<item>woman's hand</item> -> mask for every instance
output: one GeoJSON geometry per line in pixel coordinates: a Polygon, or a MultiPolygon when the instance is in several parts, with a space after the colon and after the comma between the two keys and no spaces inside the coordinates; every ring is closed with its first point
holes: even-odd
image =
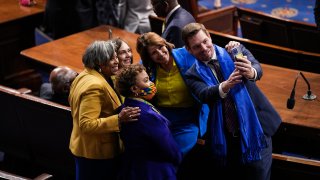
{"type": "Polygon", "coordinates": [[[124,107],[121,111],[118,116],[119,118],[119,123],[134,121],[138,120],[138,116],[140,115],[140,111],[141,111],[139,107],[124,107]]]}

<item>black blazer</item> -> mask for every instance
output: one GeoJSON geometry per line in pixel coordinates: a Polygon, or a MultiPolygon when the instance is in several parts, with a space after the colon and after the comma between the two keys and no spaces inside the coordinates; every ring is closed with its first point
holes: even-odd
{"type": "Polygon", "coordinates": [[[166,23],[166,25],[165,29],[162,34],[162,37],[168,41],[169,42],[175,45],[176,48],[179,48],[184,46],[184,42],[183,42],[181,34],[182,28],[186,25],[190,23],[195,22],[195,20],[193,16],[191,14],[181,7],[179,7],[170,17],[166,23]]]}

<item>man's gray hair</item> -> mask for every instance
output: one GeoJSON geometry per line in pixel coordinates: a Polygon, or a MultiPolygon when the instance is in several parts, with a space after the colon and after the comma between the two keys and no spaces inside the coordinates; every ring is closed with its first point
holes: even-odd
{"type": "Polygon", "coordinates": [[[114,44],[111,40],[105,41],[100,41],[102,40],[98,41],[95,41],[87,47],[87,48],[82,58],[82,61],[85,67],[93,69],[97,69],[98,68],[102,65],[105,64],[113,58],[115,52],[115,48],[114,44]]]}

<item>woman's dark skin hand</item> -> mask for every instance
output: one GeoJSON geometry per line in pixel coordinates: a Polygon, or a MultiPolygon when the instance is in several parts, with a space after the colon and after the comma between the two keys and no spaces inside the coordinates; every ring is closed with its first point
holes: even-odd
{"type": "Polygon", "coordinates": [[[139,107],[126,107],[122,109],[118,116],[119,118],[119,123],[126,122],[134,121],[138,120],[138,116],[140,115],[140,111],[141,111],[139,107]]]}

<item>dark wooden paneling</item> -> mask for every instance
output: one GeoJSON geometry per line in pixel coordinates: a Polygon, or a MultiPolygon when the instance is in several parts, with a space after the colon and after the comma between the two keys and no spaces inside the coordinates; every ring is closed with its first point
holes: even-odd
{"type": "Polygon", "coordinates": [[[237,8],[238,15],[241,26],[242,33],[243,37],[248,39],[255,40],[272,44],[290,48],[304,51],[311,52],[320,53],[320,47],[317,45],[320,40],[320,33],[314,24],[305,23],[291,20],[284,19],[260,12],[249,9],[243,8],[237,8]]]}
{"type": "Polygon", "coordinates": [[[72,128],[72,117],[69,107],[64,106],[27,94],[21,94],[19,91],[9,88],[0,85],[0,110],[1,114],[0,125],[0,151],[4,151],[5,157],[12,157],[15,159],[13,168],[9,164],[1,165],[12,171],[21,171],[21,168],[18,168],[20,164],[23,164],[23,169],[26,174],[16,173],[28,177],[32,177],[32,175],[37,175],[44,172],[51,174],[58,179],[70,179],[74,178],[75,169],[73,157],[69,149],[69,140],[72,128]]]}
{"type": "MultiPolygon", "coordinates": [[[[10,8],[5,16],[1,17],[0,30],[0,83],[3,84],[8,85],[12,82],[9,82],[7,77],[26,70],[31,68],[25,63],[20,55],[20,51],[27,48],[34,46],[34,29],[41,24],[43,20],[44,4],[42,0],[40,0],[38,5],[34,7],[19,7],[19,3],[15,1],[6,1],[0,6],[7,6],[7,8],[10,8]],[[3,19],[6,17],[8,19],[3,19]]],[[[4,15],[2,11],[0,14],[4,15]]],[[[19,86],[18,84],[15,86],[19,86]]]]}

